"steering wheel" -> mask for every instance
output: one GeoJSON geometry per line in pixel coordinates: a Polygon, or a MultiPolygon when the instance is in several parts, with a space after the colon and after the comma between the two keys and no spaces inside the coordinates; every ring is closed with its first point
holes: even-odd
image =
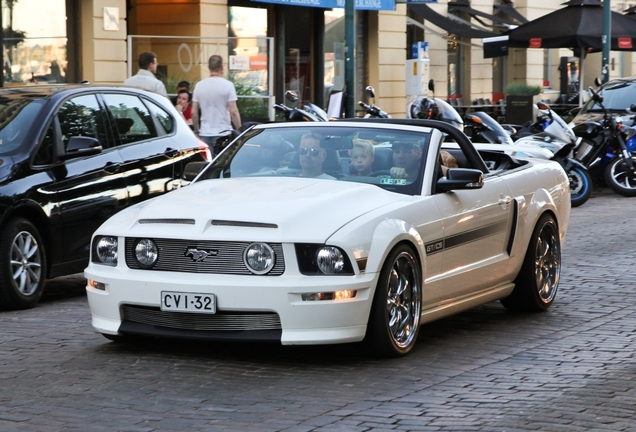
{"type": "Polygon", "coordinates": [[[378,171],[372,172],[370,176],[373,177],[387,176],[390,177],[390,175],[391,177],[390,170],[380,170],[378,171]]]}

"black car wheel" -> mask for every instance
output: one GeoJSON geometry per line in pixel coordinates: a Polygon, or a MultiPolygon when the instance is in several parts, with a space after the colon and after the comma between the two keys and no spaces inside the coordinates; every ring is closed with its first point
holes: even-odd
{"type": "Polygon", "coordinates": [[[389,255],[382,269],[374,296],[365,343],[368,350],[377,355],[384,356],[402,356],[411,351],[416,341],[419,327],[421,308],[421,276],[420,265],[412,248],[406,245],[398,245],[389,255]]]}
{"type": "Polygon", "coordinates": [[[27,219],[17,218],[8,222],[0,236],[0,307],[7,309],[24,309],[34,306],[39,300],[42,295],[46,276],[46,256],[43,242],[37,230],[27,219]]]}
{"type": "Polygon", "coordinates": [[[507,309],[518,311],[544,311],[550,307],[556,296],[560,276],[561,260],[561,248],[557,224],[551,215],[543,215],[535,227],[520,271],[515,280],[515,287],[510,296],[500,301],[507,309]]]}

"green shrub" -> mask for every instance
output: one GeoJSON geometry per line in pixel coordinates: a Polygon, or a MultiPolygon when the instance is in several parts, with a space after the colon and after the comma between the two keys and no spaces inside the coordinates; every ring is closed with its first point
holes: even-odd
{"type": "Polygon", "coordinates": [[[540,94],[542,90],[541,86],[535,85],[530,85],[526,82],[514,82],[507,85],[505,89],[505,94],[508,96],[521,96],[523,95],[528,96],[532,96],[540,94]]]}

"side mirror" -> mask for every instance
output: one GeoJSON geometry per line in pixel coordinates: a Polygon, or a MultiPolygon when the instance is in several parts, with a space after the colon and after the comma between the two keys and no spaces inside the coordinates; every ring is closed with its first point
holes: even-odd
{"type": "Polygon", "coordinates": [[[445,177],[440,178],[437,182],[437,192],[448,192],[454,190],[479,189],[483,187],[483,173],[479,170],[475,169],[457,168],[449,168],[445,177]]]}
{"type": "Polygon", "coordinates": [[[70,139],[66,149],[66,153],[58,156],[59,159],[64,160],[75,158],[95,155],[101,153],[102,147],[98,140],[92,137],[78,136],[72,136],[70,139]]]}
{"type": "Polygon", "coordinates": [[[371,86],[367,86],[365,89],[365,93],[368,98],[373,99],[374,99],[375,95],[375,92],[373,87],[371,86]]]}
{"type": "Polygon", "coordinates": [[[632,112],[636,112],[636,104],[631,104],[629,109],[631,113],[632,112]]]}
{"type": "Polygon", "coordinates": [[[183,176],[184,179],[191,182],[195,179],[202,170],[210,162],[206,162],[200,161],[202,162],[191,162],[186,165],[184,169],[183,176]]]}
{"type": "Polygon", "coordinates": [[[298,100],[298,95],[296,92],[289,90],[285,93],[285,97],[288,101],[293,102],[297,102],[298,100]]]}
{"type": "Polygon", "coordinates": [[[597,87],[601,87],[602,84],[599,78],[595,76],[594,83],[597,87]]]}
{"type": "Polygon", "coordinates": [[[435,88],[434,84],[434,80],[432,79],[430,79],[428,83],[428,90],[432,91],[434,93],[435,88]]]}

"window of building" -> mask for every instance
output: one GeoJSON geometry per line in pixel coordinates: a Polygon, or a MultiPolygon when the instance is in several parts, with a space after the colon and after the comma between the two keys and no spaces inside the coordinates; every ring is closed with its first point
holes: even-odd
{"type": "Polygon", "coordinates": [[[67,52],[66,0],[1,0],[4,43],[4,63],[3,68],[5,85],[18,84],[33,82],[66,83],[67,52]]]}

